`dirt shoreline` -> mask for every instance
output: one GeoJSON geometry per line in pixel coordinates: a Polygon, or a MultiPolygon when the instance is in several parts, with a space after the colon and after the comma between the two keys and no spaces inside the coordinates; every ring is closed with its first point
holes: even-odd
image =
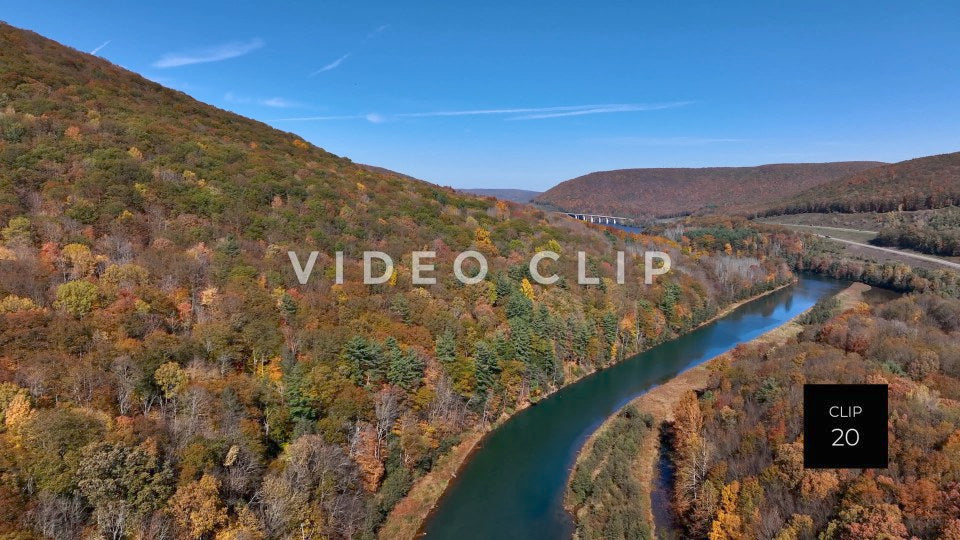
{"type": "MultiPolygon", "coordinates": [[[[409,493],[394,506],[378,534],[378,538],[392,540],[397,539],[406,540],[415,538],[422,533],[423,526],[450,483],[456,476],[486,435],[514,415],[532,404],[526,403],[512,411],[511,415],[504,415],[485,429],[474,429],[464,433],[462,441],[440,460],[436,467],[415,482],[409,493]]],[[[795,284],[796,279],[746,299],[729,304],[713,316],[687,331],[687,333],[718,320],[745,304],[795,284]]],[[[591,371],[572,378],[563,387],[567,386],[595,372],[591,371]]],[[[547,399],[558,388],[540,398],[547,399]]]]}
{"type": "MultiPolygon", "coordinates": [[[[642,413],[647,413],[653,416],[658,432],[662,423],[673,421],[673,411],[677,402],[687,392],[701,390],[707,386],[712,366],[721,358],[729,357],[729,353],[724,353],[708,360],[684,372],[629,402],[625,407],[634,406],[642,413]]],[[[645,489],[648,496],[644,500],[651,501],[654,477],[660,449],[660,436],[645,437],[642,446],[632,467],[645,489]]],[[[780,345],[799,334],[803,327],[797,321],[808,309],[780,326],[748,342],[752,344],[765,343],[780,345]]],[[[847,309],[856,304],[871,287],[861,283],[854,283],[834,296],[840,301],[840,309],[847,309]]],[[[609,417],[587,440],[577,455],[576,463],[580,462],[590,451],[598,435],[609,426],[610,421],[620,413],[622,409],[609,417]]],[[[652,532],[656,533],[652,505],[648,504],[643,510],[652,532]]],[[[565,504],[567,510],[578,521],[578,510],[565,504]]]]}

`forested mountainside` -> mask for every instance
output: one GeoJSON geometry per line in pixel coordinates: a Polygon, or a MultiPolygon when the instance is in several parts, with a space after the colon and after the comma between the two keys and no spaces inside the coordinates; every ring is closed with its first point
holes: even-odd
{"type": "Polygon", "coordinates": [[[359,166],[263,124],[211,107],[91,56],[33,34],[0,24],[0,470],[0,533],[7,538],[238,538],[372,537],[395,503],[467,430],[486,425],[571,380],[698,325],[726,304],[793,279],[781,255],[799,247],[786,236],[765,236],[745,223],[732,243],[718,239],[708,244],[606,231],[520,205],[460,193],[359,166]],[[456,252],[470,247],[486,255],[491,269],[485,281],[465,287],[449,271],[456,252]],[[531,283],[526,270],[531,254],[542,247],[560,253],[561,283],[546,288],[531,283]],[[384,285],[361,284],[360,252],[386,250],[398,261],[394,275],[384,285]],[[438,284],[417,288],[411,284],[410,251],[435,250],[438,284]],[[651,286],[642,286],[642,249],[669,251],[675,269],[651,286]],[[286,251],[321,252],[308,285],[299,286],[286,251]],[[587,252],[589,273],[604,277],[598,286],[576,285],[576,254],[587,252]],[[614,282],[616,249],[628,251],[627,284],[614,282]],[[345,283],[336,285],[332,262],[336,250],[346,252],[345,283]]]}
{"type": "MultiPolygon", "coordinates": [[[[768,341],[744,345],[709,365],[706,386],[680,399],[667,426],[665,451],[674,468],[667,490],[672,492],[671,512],[681,538],[774,538],[778,540],[889,538],[960,538],[960,346],[956,339],[960,314],[960,301],[927,294],[914,295],[841,309],[834,298],[821,302],[802,318],[803,331],[781,346],[768,341]],[[890,406],[890,466],[884,470],[802,468],[802,389],[804,383],[888,383],[890,406]]],[[[650,415],[632,405],[607,422],[588,455],[576,464],[567,498],[590,509],[578,524],[578,538],[651,538],[651,527],[644,515],[651,496],[635,465],[644,438],[661,436],[650,415]]]]}
{"type": "Polygon", "coordinates": [[[918,158],[873,168],[854,173],[834,182],[830,182],[764,206],[756,205],[751,209],[752,213],[766,216],[780,214],[814,212],[883,212],[899,210],[916,210],[945,207],[960,204],[960,152],[918,158]]]}
{"type": "Polygon", "coordinates": [[[760,537],[805,538],[818,534],[825,539],[860,538],[960,538],[960,346],[955,338],[960,318],[960,301],[928,295],[914,295],[875,306],[864,305],[833,315],[823,308],[807,320],[808,326],[798,341],[776,349],[745,347],[735,352],[735,359],[716,370],[709,388],[701,395],[690,394],[677,406],[671,453],[675,468],[674,509],[686,535],[716,538],[760,537]],[[888,383],[890,395],[890,466],[883,470],[805,470],[802,465],[802,383],[888,383]]]}
{"type": "Polygon", "coordinates": [[[563,182],[536,197],[535,201],[566,210],[629,217],[667,217],[719,209],[729,211],[739,208],[746,203],[771,203],[806,190],[882,164],[878,162],[836,162],[830,163],[775,164],[752,167],[664,168],[642,168],[595,172],[563,182]]]}

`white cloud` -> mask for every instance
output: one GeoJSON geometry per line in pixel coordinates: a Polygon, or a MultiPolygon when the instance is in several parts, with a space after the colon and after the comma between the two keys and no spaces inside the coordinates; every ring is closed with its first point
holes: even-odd
{"type": "Polygon", "coordinates": [[[225,101],[233,103],[248,103],[251,101],[250,98],[242,97],[237,95],[232,92],[227,92],[224,97],[225,101]]]}
{"type": "Polygon", "coordinates": [[[112,40],[107,40],[97,47],[89,52],[89,54],[94,55],[95,55],[101,50],[108,45],[111,41],[112,40]]]}
{"type": "Polygon", "coordinates": [[[390,25],[388,24],[383,24],[368,34],[366,38],[367,40],[371,39],[376,36],[390,27],[390,25]]]}
{"type": "Polygon", "coordinates": [[[549,111],[537,111],[532,113],[514,117],[510,120],[525,120],[544,119],[597,114],[647,111],[668,109],[685,106],[691,104],[691,102],[674,102],[670,103],[650,104],[627,104],[593,105],[578,107],[572,107],[567,110],[549,111]]]}
{"type": "Polygon", "coordinates": [[[326,65],[310,74],[311,77],[320,73],[332,70],[340,66],[342,62],[352,55],[350,53],[346,53],[332,62],[326,65]]]}
{"type": "Polygon", "coordinates": [[[437,111],[410,113],[401,113],[394,116],[411,118],[422,117],[437,117],[460,116],[489,115],[497,115],[542,112],[547,111],[572,110],[580,107],[550,107],[548,108],[518,108],[496,109],[477,109],[437,111]]]}
{"type": "Polygon", "coordinates": [[[227,92],[224,97],[224,100],[231,103],[244,104],[254,103],[268,107],[279,108],[285,108],[304,107],[300,103],[280,97],[275,97],[263,99],[256,99],[244,96],[238,95],[232,92],[227,92]]]}
{"type": "MultiPolygon", "coordinates": [[[[309,74],[309,78],[321,73],[329,71],[337,68],[348,58],[353,55],[353,51],[344,54],[338,58],[319,69],[309,74]]],[[[383,24],[378,27],[369,33],[367,35],[360,43],[361,46],[381,33],[391,26],[388,24],[383,24]]]]}
{"type": "Polygon", "coordinates": [[[374,123],[381,123],[391,118],[417,118],[440,117],[513,115],[507,120],[525,120],[544,119],[606,113],[620,113],[659,110],[680,107],[694,103],[688,101],[653,104],[618,104],[565,106],[530,108],[471,109],[459,110],[449,110],[403,113],[388,115],[373,113],[365,115],[357,115],[326,117],[303,117],[278,119],[278,121],[317,120],[358,118],[364,118],[374,123]]]}
{"type": "Polygon", "coordinates": [[[377,115],[369,114],[371,115],[339,115],[321,116],[299,117],[280,118],[273,120],[278,122],[283,121],[321,121],[342,120],[369,119],[368,117],[377,115]]]}
{"type": "Polygon", "coordinates": [[[274,97],[268,99],[260,100],[261,104],[269,107],[280,108],[288,108],[301,106],[297,103],[280,97],[274,97]]]}
{"type": "Polygon", "coordinates": [[[151,65],[158,68],[168,68],[203,63],[215,62],[242,56],[262,47],[264,43],[261,39],[256,38],[246,42],[233,42],[212,47],[181,53],[169,53],[164,55],[151,65]]]}

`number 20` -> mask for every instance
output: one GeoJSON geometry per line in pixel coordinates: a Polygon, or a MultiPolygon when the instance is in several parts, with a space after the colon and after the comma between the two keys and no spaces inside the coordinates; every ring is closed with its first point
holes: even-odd
{"type": "Polygon", "coordinates": [[[849,429],[845,430],[838,428],[833,429],[830,433],[835,433],[839,432],[839,435],[833,443],[832,446],[856,446],[859,442],[860,437],[859,432],[855,429],[849,429]]]}

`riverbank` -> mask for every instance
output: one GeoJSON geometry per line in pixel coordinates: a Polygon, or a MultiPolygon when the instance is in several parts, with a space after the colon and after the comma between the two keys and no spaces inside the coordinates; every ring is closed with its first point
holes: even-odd
{"type": "Polygon", "coordinates": [[[384,539],[410,539],[416,536],[424,520],[441,496],[461,465],[471,453],[486,431],[482,430],[473,430],[464,434],[462,440],[449,452],[439,459],[438,463],[429,473],[418,479],[406,496],[397,503],[389,514],[386,522],[379,532],[378,537],[384,539]]]}
{"type": "MultiPolygon", "coordinates": [[[[388,516],[378,535],[382,539],[401,539],[405,540],[415,538],[446,489],[486,435],[490,433],[517,413],[530,406],[529,402],[511,411],[510,415],[504,414],[485,429],[478,429],[465,433],[460,443],[440,459],[439,463],[429,472],[416,481],[408,494],[398,502],[388,516]]],[[[686,334],[717,321],[742,306],[795,284],[796,279],[743,300],[729,304],[720,310],[713,316],[684,333],[686,334]]],[[[591,371],[569,378],[562,387],[566,387],[598,371],[591,371]]],[[[547,398],[560,388],[542,396],[541,400],[547,398]]]]}
{"type": "MultiPolygon", "coordinates": [[[[673,420],[673,411],[680,398],[688,392],[702,390],[708,385],[711,373],[722,359],[732,358],[728,353],[724,353],[686,371],[643,394],[623,407],[635,407],[642,414],[649,414],[653,419],[654,429],[658,431],[660,426],[673,420]]],[[[651,501],[660,450],[660,436],[643,437],[630,469],[642,487],[642,496],[635,499],[642,505],[640,513],[651,528],[651,532],[655,535],[655,521],[651,501]]],[[[803,326],[797,322],[806,310],[780,326],[750,341],[756,344],[765,343],[777,346],[798,335],[803,326]]],[[[850,308],[857,304],[871,287],[861,283],[855,283],[835,295],[842,310],[850,308]]],[[[598,437],[607,430],[624,409],[621,409],[607,419],[587,440],[578,453],[573,470],[591,454],[598,437]]],[[[585,508],[575,508],[571,502],[571,492],[568,485],[564,506],[578,524],[582,519],[585,508]]]]}

